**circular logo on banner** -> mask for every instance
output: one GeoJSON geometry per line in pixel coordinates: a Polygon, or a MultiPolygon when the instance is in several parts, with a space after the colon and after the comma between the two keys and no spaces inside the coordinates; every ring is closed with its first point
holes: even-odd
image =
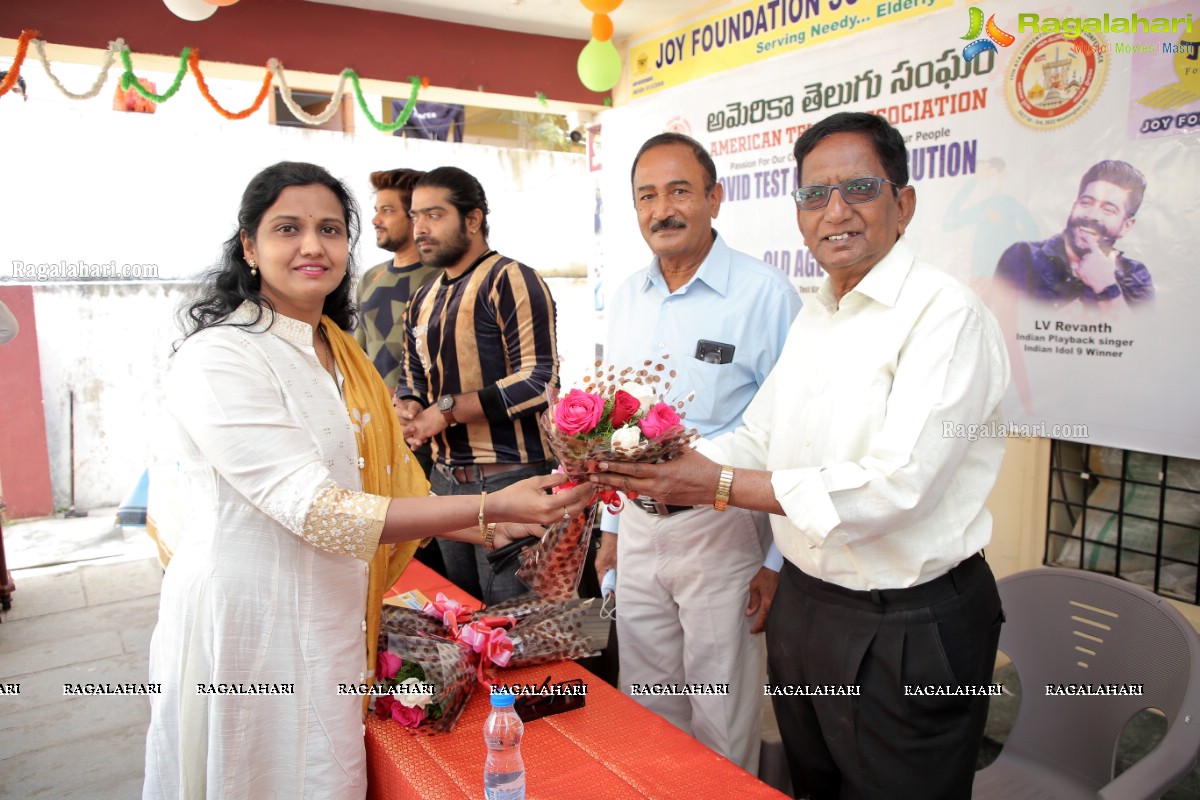
{"type": "Polygon", "coordinates": [[[633,61],[634,68],[633,73],[637,76],[641,76],[647,74],[649,70],[650,58],[648,51],[638,51],[635,55],[633,61]]]}
{"type": "Polygon", "coordinates": [[[1033,129],[1050,130],[1074,121],[1090,109],[1100,94],[1108,74],[1110,53],[1108,44],[1096,34],[1085,33],[1069,38],[1059,33],[1034,36],[1017,52],[1010,64],[1006,84],[1006,97],[1009,108],[1018,121],[1033,129]]]}
{"type": "Polygon", "coordinates": [[[682,116],[675,116],[669,120],[664,128],[664,132],[669,132],[678,133],[690,136],[692,133],[690,124],[686,118],[682,116]]]}

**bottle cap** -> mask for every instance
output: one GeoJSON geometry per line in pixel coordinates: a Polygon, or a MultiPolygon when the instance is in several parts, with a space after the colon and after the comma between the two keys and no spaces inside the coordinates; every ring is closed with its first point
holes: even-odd
{"type": "Polygon", "coordinates": [[[508,708],[513,706],[515,702],[515,695],[509,692],[495,692],[491,694],[491,704],[493,708],[508,708]]]}

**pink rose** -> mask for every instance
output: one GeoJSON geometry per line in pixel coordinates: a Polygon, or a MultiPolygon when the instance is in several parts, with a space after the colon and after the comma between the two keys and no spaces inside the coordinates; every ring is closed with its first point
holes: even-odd
{"type": "Polygon", "coordinates": [[[670,405],[660,402],[651,407],[645,417],[638,424],[647,439],[655,439],[669,432],[673,429],[681,425],[681,420],[675,411],[670,405]]]}
{"type": "Polygon", "coordinates": [[[375,698],[375,712],[380,719],[385,719],[391,716],[394,707],[398,704],[393,696],[389,695],[382,695],[375,698]]]}
{"type": "Polygon", "coordinates": [[[378,653],[377,658],[377,679],[382,681],[393,679],[402,666],[402,661],[400,657],[388,651],[383,651],[378,653]]]}
{"type": "Polygon", "coordinates": [[[640,411],[640,403],[639,399],[625,391],[617,390],[614,395],[613,408],[611,418],[613,428],[620,428],[640,411]]]}
{"type": "Polygon", "coordinates": [[[398,702],[391,707],[391,715],[392,719],[407,727],[414,728],[418,727],[425,718],[426,714],[424,709],[418,706],[406,706],[398,702]]]}
{"type": "Polygon", "coordinates": [[[602,397],[576,389],[571,389],[566,396],[562,398],[554,408],[554,421],[559,430],[568,435],[586,434],[595,428],[602,417],[605,403],[602,397]]]}

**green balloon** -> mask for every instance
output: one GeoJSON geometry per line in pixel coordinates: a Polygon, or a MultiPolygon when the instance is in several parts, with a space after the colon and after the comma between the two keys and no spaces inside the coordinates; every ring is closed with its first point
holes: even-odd
{"type": "Polygon", "coordinates": [[[577,64],[578,75],[584,86],[593,92],[606,92],[616,85],[620,77],[622,69],[620,55],[612,41],[598,41],[593,37],[580,53],[577,64]]]}

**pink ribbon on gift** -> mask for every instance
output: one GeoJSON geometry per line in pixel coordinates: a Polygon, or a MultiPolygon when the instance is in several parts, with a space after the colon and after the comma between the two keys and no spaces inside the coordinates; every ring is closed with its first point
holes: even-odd
{"type": "Polygon", "coordinates": [[[459,625],[470,620],[472,612],[460,602],[446,596],[442,592],[438,592],[434,601],[427,602],[422,609],[423,612],[441,620],[443,624],[451,631],[454,636],[459,636],[459,625]]]}
{"type": "Polygon", "coordinates": [[[494,628],[478,620],[463,628],[459,634],[459,640],[471,647],[475,652],[482,655],[481,666],[483,661],[490,661],[500,667],[506,667],[513,655],[513,643],[503,628],[494,628]]]}

